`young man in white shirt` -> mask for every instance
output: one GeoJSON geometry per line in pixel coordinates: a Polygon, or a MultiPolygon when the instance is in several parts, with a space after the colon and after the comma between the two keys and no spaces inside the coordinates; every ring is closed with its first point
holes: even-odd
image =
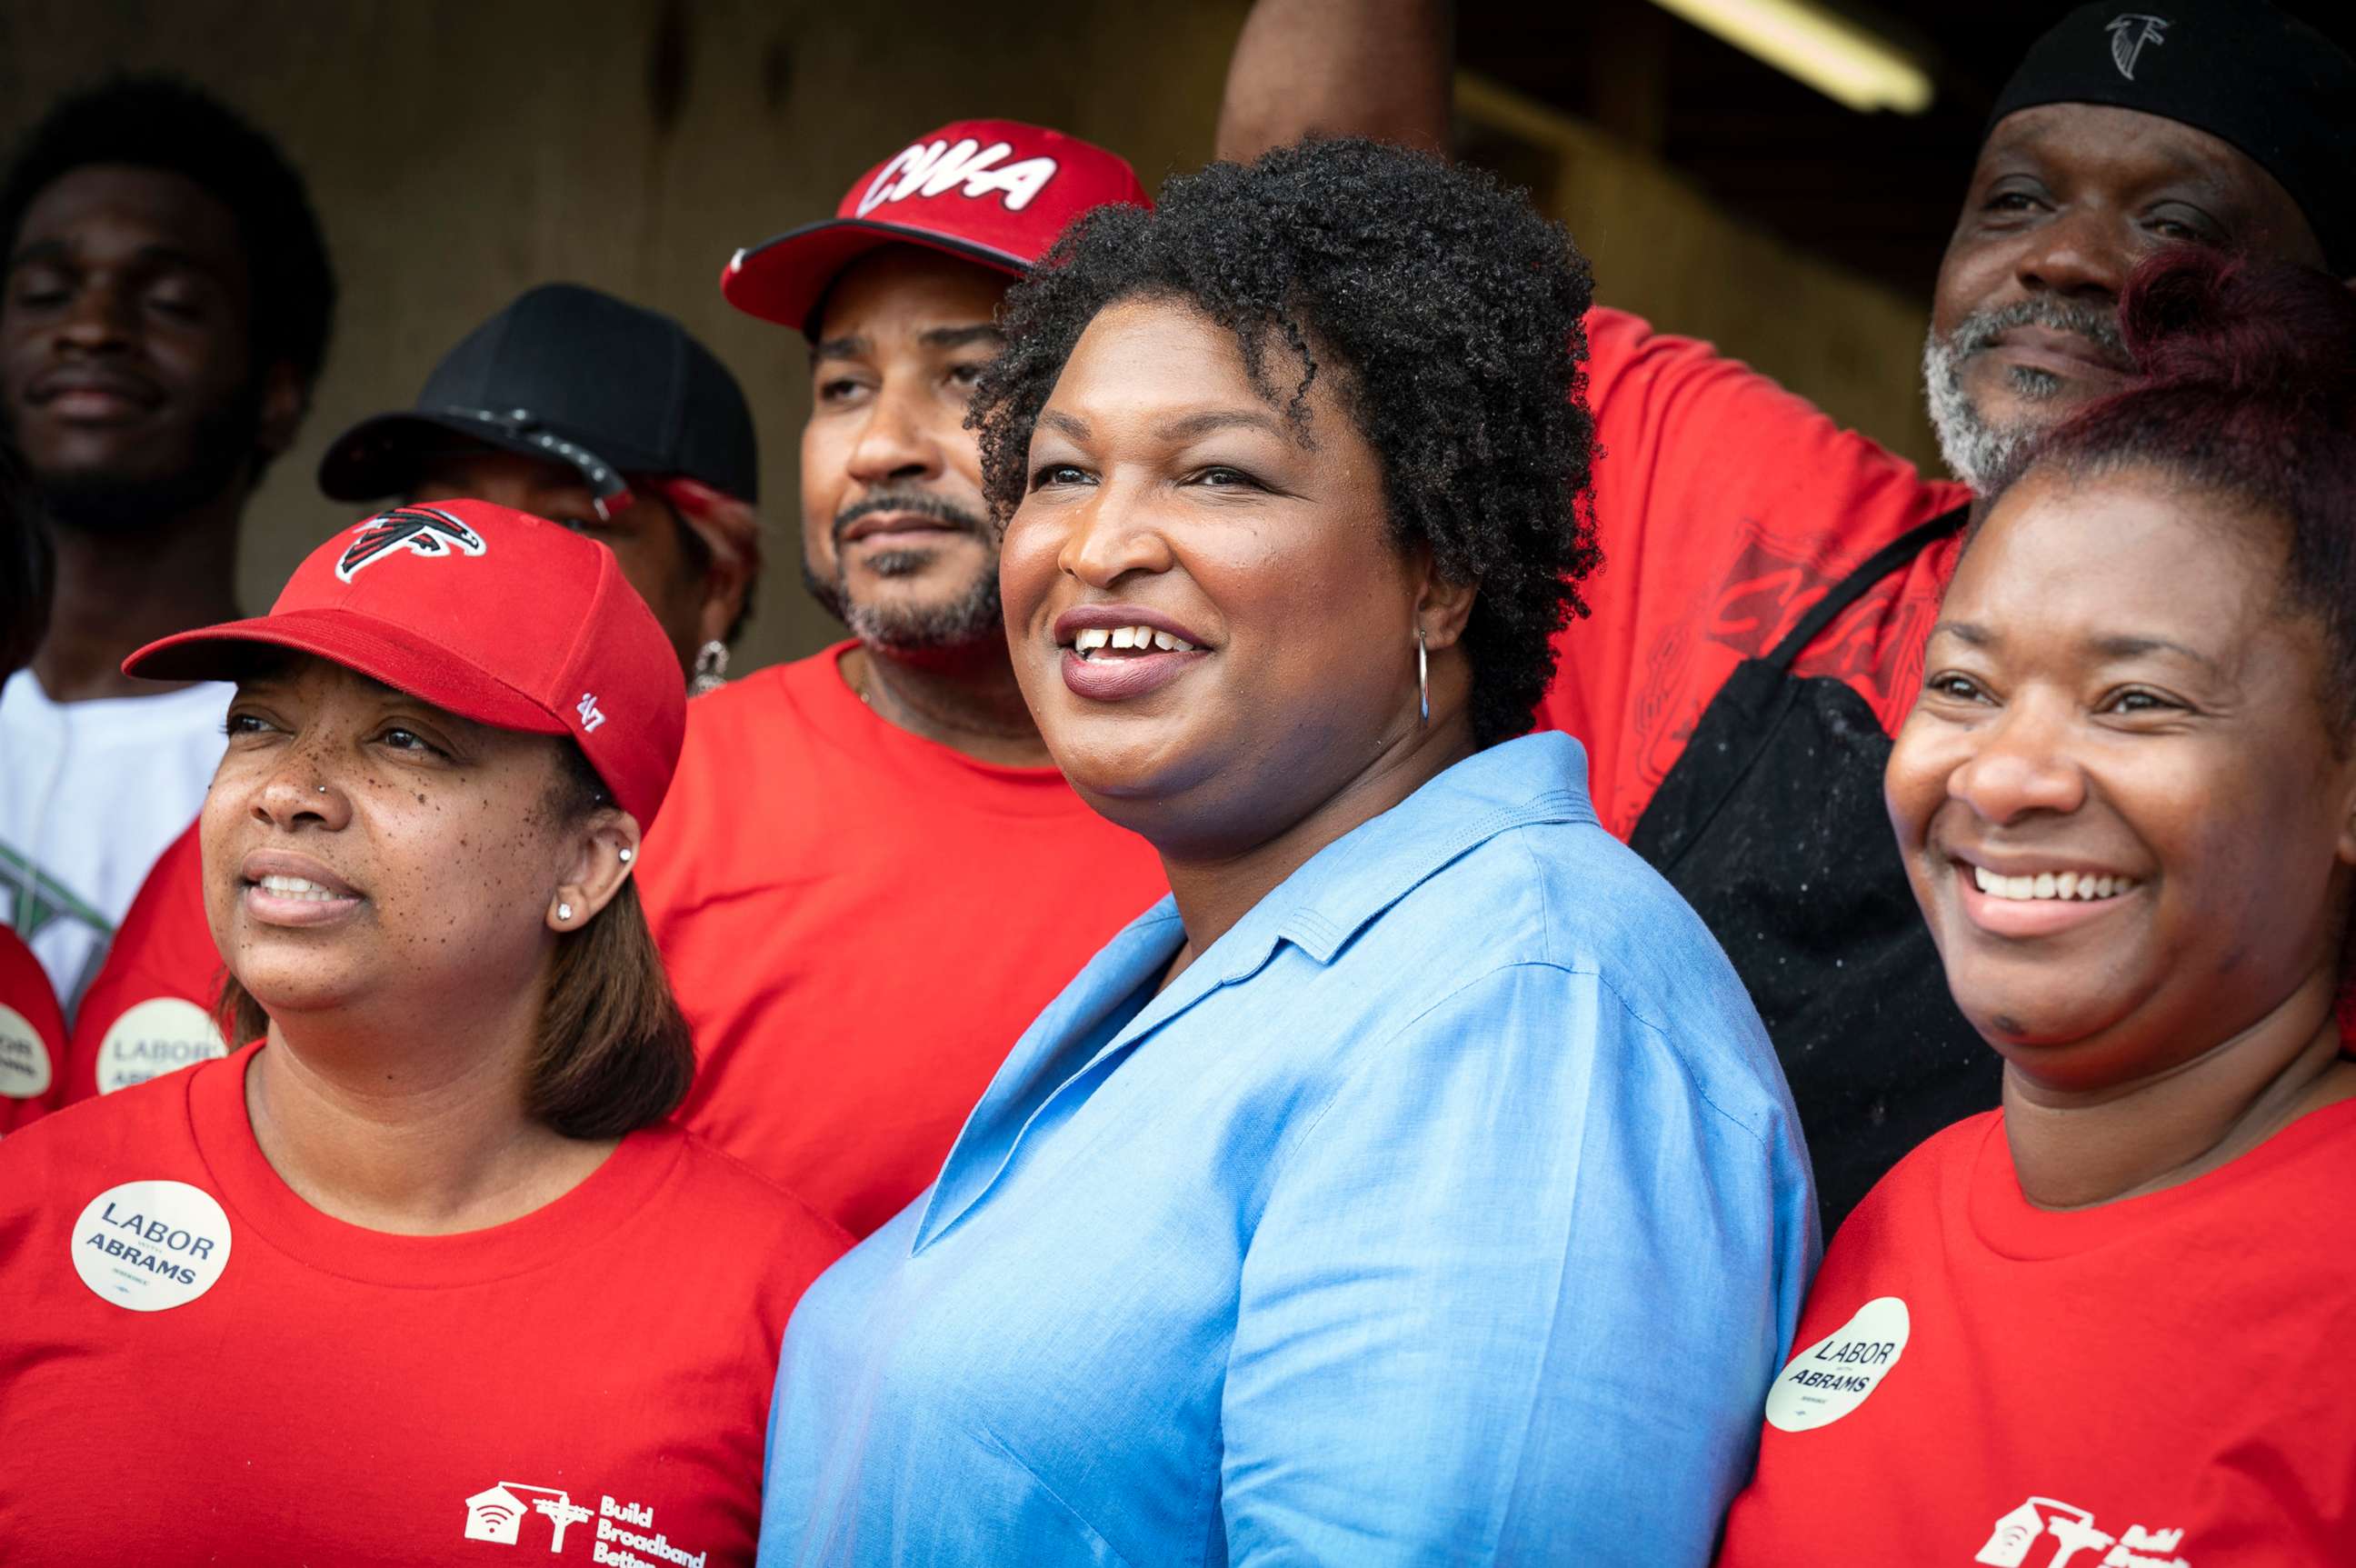
{"type": "Polygon", "coordinates": [[[324,241],[299,177],[268,139],[192,87],[132,78],[62,100],[26,137],[0,185],[0,226],[8,273],[0,305],[0,412],[57,531],[58,575],[49,629],[32,664],[0,689],[0,912],[32,947],[70,1008],[155,856],[193,817],[220,754],[226,689],[204,684],[157,690],[121,675],[120,660],[146,640],[238,615],[234,588],[239,520],[262,471],[292,443],[325,355],[335,291],[324,241]]]}

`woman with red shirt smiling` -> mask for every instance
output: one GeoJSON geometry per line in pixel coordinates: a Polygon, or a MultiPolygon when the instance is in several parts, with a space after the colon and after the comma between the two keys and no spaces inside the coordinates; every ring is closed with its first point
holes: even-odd
{"type": "Polygon", "coordinates": [[[334,538],[301,565],[269,617],[174,636],[133,656],[131,673],[237,680],[227,749],[200,820],[208,911],[229,972],[240,1052],[50,1116],[0,1147],[0,1452],[41,1461],[0,1466],[0,1520],[10,1563],[499,1563],[509,1546],[618,1562],[750,1562],[771,1368],[793,1302],[845,1240],[795,1199],[664,1121],[687,1089],[693,1058],[630,880],[642,833],[668,790],[684,725],[684,693],[662,632],[605,548],[556,525],[477,501],[380,513],[334,538]]]}
{"type": "Polygon", "coordinates": [[[1924,687],[1887,768],[1887,799],[1909,872],[1961,1009],[2005,1061],[2004,1107],[1937,1134],[1884,1178],[1833,1241],[1803,1316],[1796,1354],[1771,1388],[1759,1473],[1729,1518],[1725,1564],[1954,1563],[2008,1568],[2196,1568],[2356,1561],[2356,1078],[2334,1012],[2346,991],[2356,873],[2356,298],[2325,275],[2189,253],[2147,263],[2125,296],[2121,320],[2147,380],[2082,413],[2035,450],[1966,547],[1929,645],[1924,687]]]}

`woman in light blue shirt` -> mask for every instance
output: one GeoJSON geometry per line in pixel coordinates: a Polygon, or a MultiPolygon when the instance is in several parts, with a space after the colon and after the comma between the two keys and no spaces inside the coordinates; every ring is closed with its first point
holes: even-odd
{"type": "Polygon", "coordinates": [[[989,489],[1006,528],[1001,578],[1017,672],[1059,766],[1092,806],[1157,846],[1174,892],[1103,950],[1017,1043],[928,1192],[813,1286],[789,1329],[770,1438],[762,1563],[1701,1563],[1751,1459],[1762,1393],[1783,1355],[1816,1246],[1807,1165],[1776,1061],[1735,976],[1698,919],[1594,818],[1575,740],[1526,731],[1593,550],[1583,518],[1592,426],[1576,394],[1588,273],[1562,233],[1482,177],[1392,148],[1329,141],[1170,183],[1159,211],[1099,209],[1008,303],[1009,347],[977,394],[989,489]]]}

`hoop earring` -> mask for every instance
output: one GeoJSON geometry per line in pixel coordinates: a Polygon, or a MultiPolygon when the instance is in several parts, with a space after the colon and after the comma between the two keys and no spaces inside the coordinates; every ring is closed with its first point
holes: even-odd
{"type": "Polygon", "coordinates": [[[1419,626],[1416,632],[1419,713],[1421,725],[1428,728],[1430,717],[1428,674],[1428,655],[1423,633],[1419,626]]]}
{"type": "Polygon", "coordinates": [[[690,696],[704,695],[724,684],[729,660],[729,650],[723,642],[712,639],[702,643],[697,651],[689,686],[690,696]]]}

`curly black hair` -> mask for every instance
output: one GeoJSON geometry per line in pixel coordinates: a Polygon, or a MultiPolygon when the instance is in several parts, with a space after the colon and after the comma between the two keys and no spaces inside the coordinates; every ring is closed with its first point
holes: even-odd
{"type": "Polygon", "coordinates": [[[180,174],[209,192],[234,215],[244,247],[252,285],[252,339],[255,369],[290,362],[306,388],[315,383],[326,360],[337,290],[326,242],[303,180],[273,141],[207,93],[179,79],[125,75],[78,91],[56,102],[19,144],[0,183],[0,254],[14,254],[26,211],[57,179],[83,167],[107,163],[180,174]]]}
{"type": "Polygon", "coordinates": [[[1472,671],[1471,728],[1483,747],[1526,731],[1556,667],[1552,635],[1586,609],[1577,584],[1600,563],[1590,501],[1595,425],[1583,400],[1590,270],[1564,231],[1486,175],[1417,153],[1353,138],[1280,148],[1247,166],[1218,164],[1165,184],[1158,209],[1104,207],[1074,222],[1032,276],[1010,291],[1001,316],[1008,347],[980,378],[969,420],[980,433],[985,493],[1002,524],[1025,493],[1032,427],[1082,333],[1101,309],[1128,297],[1182,299],[1235,333],[1255,386],[1304,426],[1312,381],[1331,372],[1343,403],[1381,460],[1391,534],[1402,549],[1424,544],[1444,579],[1480,585],[1463,638],[1472,671]],[[1287,399],[1266,374],[1271,334],[1303,370],[1287,399]]]}

